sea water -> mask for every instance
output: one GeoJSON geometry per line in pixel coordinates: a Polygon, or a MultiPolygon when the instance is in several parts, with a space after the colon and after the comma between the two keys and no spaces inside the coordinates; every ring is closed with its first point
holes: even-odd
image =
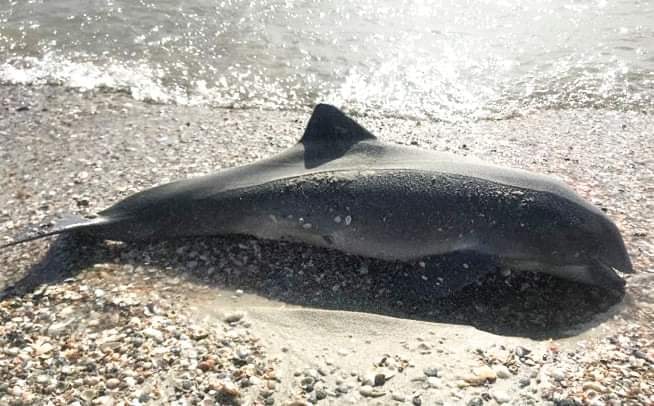
{"type": "Polygon", "coordinates": [[[157,103],[202,104],[230,108],[305,109],[318,102],[332,102],[353,112],[449,121],[508,118],[540,110],[590,108],[654,112],[654,1],[601,0],[453,0],[431,1],[409,0],[308,1],[240,0],[4,0],[0,6],[0,83],[56,85],[83,91],[96,90],[126,92],[136,99],[157,103]]]}

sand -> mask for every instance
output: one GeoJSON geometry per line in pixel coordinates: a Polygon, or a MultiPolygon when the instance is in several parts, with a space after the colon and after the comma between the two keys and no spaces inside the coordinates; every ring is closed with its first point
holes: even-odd
{"type": "MultiPolygon", "coordinates": [[[[298,244],[261,241],[248,237],[208,238],[147,244],[89,243],[66,238],[33,242],[0,252],[1,322],[0,402],[35,402],[111,404],[115,402],[163,403],[184,399],[189,403],[332,404],[352,403],[475,404],[609,403],[648,404],[653,402],[654,356],[652,345],[654,254],[651,231],[654,224],[654,118],[644,113],[595,110],[544,111],[509,120],[448,123],[403,119],[363,117],[356,118],[384,141],[478,157],[491,162],[557,175],[612,217],[622,231],[637,272],[628,276],[625,296],[537,274],[496,275],[448,299],[430,298],[430,284],[415,266],[383,263],[298,244]],[[116,365],[88,370],[89,363],[101,365],[109,359],[116,365]]],[[[0,87],[0,237],[14,237],[29,228],[47,225],[65,213],[89,215],[140,189],[253,161],[276,153],[298,141],[310,111],[229,110],[198,106],[155,105],[133,101],[126,95],[100,92],[80,94],[55,87],[0,87]]],[[[472,259],[446,258],[453,268],[472,259]]]]}

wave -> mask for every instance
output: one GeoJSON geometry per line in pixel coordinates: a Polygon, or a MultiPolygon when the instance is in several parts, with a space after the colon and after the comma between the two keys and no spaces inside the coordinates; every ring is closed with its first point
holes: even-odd
{"type": "Polygon", "coordinates": [[[654,79],[620,65],[578,64],[562,61],[548,69],[534,68],[513,79],[504,79],[501,73],[487,79],[469,72],[465,76],[446,63],[418,64],[407,67],[389,63],[364,70],[357,68],[348,69],[341,77],[334,77],[318,83],[311,75],[282,79],[253,74],[236,65],[213,77],[173,76],[169,71],[146,62],[102,61],[83,55],[64,57],[49,51],[41,57],[13,57],[0,65],[0,84],[56,85],[84,92],[98,89],[127,93],[136,100],[154,103],[187,105],[206,104],[217,107],[241,108],[296,109],[309,107],[318,102],[327,102],[347,107],[351,111],[374,116],[386,116],[444,121],[479,120],[502,120],[547,109],[600,108],[614,110],[654,111],[654,96],[648,89],[654,88],[654,79]]]}

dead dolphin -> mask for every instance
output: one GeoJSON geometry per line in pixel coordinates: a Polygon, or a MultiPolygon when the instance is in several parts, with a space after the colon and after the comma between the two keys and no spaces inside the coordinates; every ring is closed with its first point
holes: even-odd
{"type": "MultiPolygon", "coordinates": [[[[3,247],[54,234],[72,232],[108,240],[130,241],[228,234],[244,234],[266,239],[289,239],[339,250],[360,256],[392,260],[420,262],[429,270],[437,256],[447,253],[470,251],[495,257],[502,265],[518,270],[536,270],[568,279],[609,288],[620,288],[625,284],[615,271],[632,272],[632,266],[619,231],[609,218],[566,186],[553,178],[520,170],[504,168],[453,155],[381,143],[369,132],[332,105],[317,105],[299,143],[276,156],[206,176],[166,184],[135,194],[100,212],[97,218],[60,226],[47,233],[12,242],[3,247]]],[[[453,272],[451,286],[458,287],[471,281],[462,268],[453,272]]]]}

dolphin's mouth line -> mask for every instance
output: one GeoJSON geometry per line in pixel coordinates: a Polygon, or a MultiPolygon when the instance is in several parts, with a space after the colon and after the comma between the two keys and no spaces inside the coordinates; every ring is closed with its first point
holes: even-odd
{"type": "Polygon", "coordinates": [[[592,259],[595,263],[597,265],[601,268],[608,271],[617,272],[622,272],[621,270],[606,263],[596,257],[592,257],[592,259]]]}

